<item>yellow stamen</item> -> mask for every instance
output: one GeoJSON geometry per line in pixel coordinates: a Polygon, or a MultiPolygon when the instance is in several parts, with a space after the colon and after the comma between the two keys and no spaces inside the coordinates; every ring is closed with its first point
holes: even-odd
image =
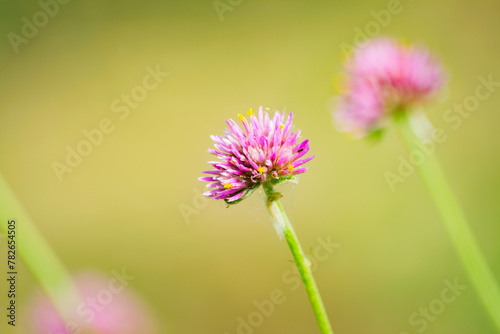
{"type": "Polygon", "coordinates": [[[255,115],[254,114],[254,112],[252,108],[251,107],[247,113],[248,114],[251,116],[255,115]]]}
{"type": "Polygon", "coordinates": [[[237,114],[237,117],[242,121],[246,120],[245,119],[243,115],[241,114],[237,114]]]}
{"type": "Polygon", "coordinates": [[[224,186],[225,189],[232,189],[233,187],[234,186],[230,183],[225,183],[224,186]]]}
{"type": "Polygon", "coordinates": [[[292,165],[289,165],[289,169],[288,167],[289,172],[291,172],[296,168],[292,165]]]}
{"type": "Polygon", "coordinates": [[[279,126],[281,131],[284,127],[284,126],[285,125],[281,124],[279,126]]]}
{"type": "Polygon", "coordinates": [[[264,173],[265,172],[265,168],[263,167],[259,167],[258,170],[259,173],[264,173]]]}

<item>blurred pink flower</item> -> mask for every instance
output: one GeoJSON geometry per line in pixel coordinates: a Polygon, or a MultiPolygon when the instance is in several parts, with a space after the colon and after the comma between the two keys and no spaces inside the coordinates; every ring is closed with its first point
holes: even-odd
{"type": "Polygon", "coordinates": [[[405,109],[411,106],[425,102],[436,94],[444,85],[446,81],[445,76],[439,63],[430,56],[428,51],[421,47],[400,45],[393,39],[385,38],[376,38],[360,45],[346,65],[347,75],[345,92],[341,97],[335,111],[335,116],[343,131],[351,132],[356,136],[363,136],[386,125],[392,112],[398,109],[405,109]]]}
{"type": "Polygon", "coordinates": [[[32,333],[57,334],[93,333],[98,334],[149,334],[156,333],[153,317],[149,315],[145,306],[130,290],[122,281],[113,277],[106,278],[99,274],[86,272],[75,276],[74,283],[81,298],[72,305],[68,305],[68,319],[63,320],[51,302],[45,294],[40,294],[34,298],[31,304],[32,326],[32,333]]]}

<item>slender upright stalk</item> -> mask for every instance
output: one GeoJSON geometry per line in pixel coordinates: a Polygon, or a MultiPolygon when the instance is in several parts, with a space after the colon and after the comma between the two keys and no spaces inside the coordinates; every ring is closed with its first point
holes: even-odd
{"type": "MultiPolygon", "coordinates": [[[[8,221],[14,219],[16,223],[16,236],[13,238],[16,246],[16,260],[19,255],[25,264],[48,295],[61,316],[65,317],[68,313],[68,303],[74,301],[76,297],[76,293],[73,288],[71,279],[64,267],[31,220],[31,219],[0,173],[0,229],[4,231],[6,236],[8,236],[8,221]]],[[[18,261],[16,261],[16,271],[18,267],[18,261]]]]}
{"type": "MultiPolygon", "coordinates": [[[[456,199],[446,180],[443,172],[435,156],[431,154],[427,159],[419,168],[420,174],[444,222],[458,254],[483,304],[497,328],[500,332],[500,291],[497,283],[478,245],[468,224],[466,217],[456,199]]],[[[409,152],[420,150],[417,144],[419,140],[410,127],[408,117],[406,112],[400,111],[397,116],[397,125],[401,136],[409,152]]]]}
{"type": "Polygon", "coordinates": [[[279,200],[281,194],[274,191],[272,185],[265,183],[263,184],[267,199],[267,206],[270,213],[276,224],[283,228],[285,238],[292,253],[303,282],[311,304],[314,314],[316,318],[322,334],[334,334],[331,326],[317,286],[312,274],[310,263],[305,254],[299,242],[296,234],[279,200]]]}

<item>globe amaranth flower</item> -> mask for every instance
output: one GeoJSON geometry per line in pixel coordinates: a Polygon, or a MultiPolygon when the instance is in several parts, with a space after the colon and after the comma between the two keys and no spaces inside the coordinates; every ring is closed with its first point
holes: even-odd
{"type": "Polygon", "coordinates": [[[356,136],[362,136],[383,128],[388,122],[390,117],[394,111],[406,109],[414,105],[423,103],[435,95],[446,84],[445,76],[439,63],[431,57],[428,51],[421,47],[401,45],[391,38],[376,38],[360,45],[346,64],[347,75],[345,91],[336,107],[335,116],[342,130],[350,132],[356,136]]]}
{"type": "Polygon", "coordinates": [[[285,121],[285,112],[276,111],[272,118],[260,107],[257,117],[251,108],[248,112],[249,120],[239,113],[238,116],[242,123],[243,129],[232,119],[226,121],[229,128],[225,131],[224,136],[210,136],[214,142],[215,149],[209,149],[209,153],[216,155],[218,160],[208,162],[216,169],[203,172],[211,176],[202,177],[198,180],[210,182],[206,187],[214,189],[204,193],[208,198],[223,199],[229,204],[235,204],[248,196],[260,185],[266,181],[275,184],[291,179],[307,170],[303,165],[314,157],[303,158],[309,150],[309,140],[307,139],[299,143],[300,131],[292,132],[293,122],[292,124],[293,113],[289,114],[285,121]]]}

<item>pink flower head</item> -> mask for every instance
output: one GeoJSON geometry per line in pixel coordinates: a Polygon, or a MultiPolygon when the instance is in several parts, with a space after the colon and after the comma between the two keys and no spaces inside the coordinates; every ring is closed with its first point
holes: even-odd
{"type": "Polygon", "coordinates": [[[446,80],[439,63],[432,58],[427,51],[423,48],[398,44],[395,40],[387,38],[376,38],[360,45],[346,65],[347,75],[347,89],[336,108],[336,118],[341,125],[343,130],[362,136],[385,126],[391,113],[396,110],[401,110],[426,101],[435,95],[444,85],[446,80]]]}
{"type": "Polygon", "coordinates": [[[224,136],[210,136],[214,142],[215,149],[209,149],[209,153],[216,155],[219,160],[208,162],[216,169],[203,172],[211,176],[198,178],[202,181],[211,182],[206,186],[213,189],[203,194],[208,197],[218,199],[223,199],[229,204],[234,204],[249,196],[262,182],[270,182],[274,184],[291,179],[307,170],[301,166],[315,157],[303,158],[309,150],[309,140],[307,139],[297,144],[301,131],[292,132],[292,112],[285,121],[285,113],[276,111],[272,118],[260,107],[258,116],[254,116],[253,109],[249,110],[250,119],[248,121],[242,114],[237,115],[242,122],[244,130],[240,128],[234,120],[230,119],[226,121],[229,128],[225,132],[224,136]]]}
{"type": "Polygon", "coordinates": [[[74,284],[79,295],[78,299],[67,305],[67,318],[63,320],[47,296],[41,293],[31,301],[32,333],[57,334],[87,333],[106,334],[133,334],[140,333],[149,334],[156,333],[152,318],[147,313],[145,307],[141,302],[138,297],[133,294],[130,288],[112,276],[107,278],[97,274],[86,272],[75,277],[74,284]]]}

